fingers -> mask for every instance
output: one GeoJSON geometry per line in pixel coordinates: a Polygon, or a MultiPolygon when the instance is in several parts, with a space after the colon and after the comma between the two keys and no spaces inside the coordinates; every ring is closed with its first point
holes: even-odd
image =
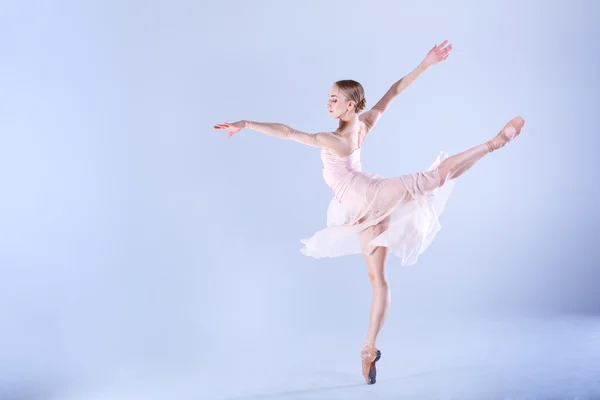
{"type": "Polygon", "coordinates": [[[452,44],[447,45],[448,41],[449,40],[444,40],[443,42],[438,45],[436,45],[431,49],[429,53],[434,53],[439,60],[440,61],[445,60],[448,56],[450,53],[452,49],[452,44]]]}
{"type": "Polygon", "coordinates": [[[226,122],[222,124],[215,124],[212,129],[219,130],[224,130],[228,129],[231,131],[227,133],[226,138],[228,139],[235,134],[240,131],[240,129],[233,126],[229,123],[226,122]]]}
{"type": "Polygon", "coordinates": [[[452,50],[452,45],[449,45],[449,46],[439,51],[438,55],[440,59],[440,61],[446,60],[450,54],[452,50]]]}
{"type": "Polygon", "coordinates": [[[452,48],[452,44],[450,44],[446,47],[444,47],[448,42],[448,40],[444,40],[441,44],[434,46],[439,50],[453,49],[452,48]]]}
{"type": "Polygon", "coordinates": [[[226,138],[228,139],[232,136],[240,131],[239,129],[233,129],[227,134],[226,138]]]}
{"type": "Polygon", "coordinates": [[[230,129],[231,127],[232,126],[228,123],[226,122],[222,124],[215,124],[213,128],[217,130],[220,129],[230,129]]]}

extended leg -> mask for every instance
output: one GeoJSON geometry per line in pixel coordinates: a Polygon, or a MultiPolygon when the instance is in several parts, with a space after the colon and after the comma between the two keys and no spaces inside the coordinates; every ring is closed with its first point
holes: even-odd
{"type": "Polygon", "coordinates": [[[524,125],[525,121],[520,117],[516,117],[509,121],[498,135],[491,140],[483,144],[474,147],[468,150],[450,157],[445,160],[439,165],[438,169],[440,176],[440,182],[442,186],[448,179],[454,179],[461,175],[470,168],[485,155],[502,147],[519,135],[524,125]]]}

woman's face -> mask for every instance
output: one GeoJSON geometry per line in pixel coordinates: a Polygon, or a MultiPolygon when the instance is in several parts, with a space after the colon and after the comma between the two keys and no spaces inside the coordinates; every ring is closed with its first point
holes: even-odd
{"type": "Polygon", "coordinates": [[[331,117],[336,119],[340,117],[350,109],[352,109],[351,101],[348,100],[340,89],[335,84],[329,92],[329,97],[327,107],[331,117]]]}

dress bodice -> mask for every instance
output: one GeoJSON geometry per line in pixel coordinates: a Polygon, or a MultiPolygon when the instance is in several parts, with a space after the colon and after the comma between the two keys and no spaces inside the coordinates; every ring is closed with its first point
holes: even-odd
{"type": "Polygon", "coordinates": [[[360,148],[357,148],[353,153],[347,156],[341,156],[337,155],[328,149],[323,149],[321,152],[321,157],[323,165],[323,176],[326,183],[331,189],[338,200],[343,196],[356,172],[362,171],[362,166],[360,158],[360,148]]]}

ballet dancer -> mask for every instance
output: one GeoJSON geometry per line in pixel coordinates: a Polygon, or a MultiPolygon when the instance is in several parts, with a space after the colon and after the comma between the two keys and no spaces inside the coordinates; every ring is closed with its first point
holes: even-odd
{"type": "Polygon", "coordinates": [[[391,299],[385,268],[388,252],[398,256],[403,265],[412,265],[429,245],[440,228],[438,218],[452,189],[453,181],[485,156],[503,147],[520,134],[525,122],[521,117],[512,118],[498,134],[482,144],[450,157],[442,152],[428,170],[389,178],[362,171],[360,155],[364,141],[395,98],[414,82],[427,69],[447,59],[453,47],[445,41],[430,50],[414,70],[393,84],[380,100],[368,111],[361,113],[366,107],[365,93],[361,84],[353,80],[337,81],[330,90],[327,106],[331,118],[339,120],[338,129],[330,132],[306,133],[280,123],[269,123],[243,120],[232,123],[216,124],[213,129],[228,130],[227,139],[246,128],[279,138],[291,140],[306,145],[319,148],[323,167],[323,177],[333,194],[328,211],[327,227],[317,232],[310,238],[302,240],[302,253],[316,258],[341,256],[349,254],[362,254],[366,262],[372,289],[372,300],[366,338],[361,351],[362,374],[367,384],[376,383],[376,364],[382,353],[375,345],[389,309],[391,299]]]}

